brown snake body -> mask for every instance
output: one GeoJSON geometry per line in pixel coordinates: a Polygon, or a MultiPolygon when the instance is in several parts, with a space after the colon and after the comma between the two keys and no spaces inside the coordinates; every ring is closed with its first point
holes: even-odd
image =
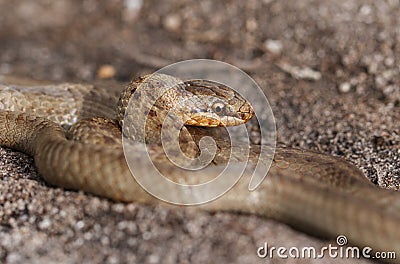
{"type": "MultiPolygon", "coordinates": [[[[212,211],[219,210],[244,212],[273,218],[314,234],[330,238],[345,235],[352,244],[371,247],[374,251],[394,251],[400,255],[400,230],[396,228],[400,222],[400,196],[395,192],[381,189],[371,184],[357,168],[342,159],[310,151],[286,148],[277,148],[272,166],[267,177],[256,191],[250,193],[247,189],[250,175],[245,174],[233,188],[220,198],[200,207],[212,211]]],[[[39,172],[48,183],[68,189],[81,190],[117,201],[132,201],[152,204],[160,202],[142,189],[132,177],[120,147],[112,148],[68,140],[59,124],[64,125],[74,123],[80,118],[98,116],[114,118],[114,108],[118,100],[118,90],[111,90],[89,85],[67,84],[31,87],[5,84],[10,81],[3,77],[0,95],[0,144],[26,153],[33,156],[39,172]]],[[[260,146],[251,145],[250,160],[256,159],[260,146]]],[[[173,179],[179,179],[167,165],[164,170],[173,179]]],[[[154,146],[152,150],[155,157],[163,151],[161,147],[154,146]]],[[[219,162],[223,162],[227,158],[221,153],[219,162]]],[[[164,167],[161,153],[159,166],[164,167]]],[[[133,158],[141,160],[140,156],[133,158]]]]}

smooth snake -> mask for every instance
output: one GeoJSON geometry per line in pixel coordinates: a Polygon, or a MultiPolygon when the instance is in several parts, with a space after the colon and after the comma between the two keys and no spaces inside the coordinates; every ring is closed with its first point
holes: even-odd
{"type": "MultiPolygon", "coordinates": [[[[137,184],[128,168],[120,143],[115,118],[122,124],[124,113],[124,101],[128,100],[137,84],[133,82],[124,91],[119,101],[120,88],[81,84],[56,84],[36,85],[29,81],[22,81],[8,77],[0,77],[0,144],[26,153],[34,157],[36,167],[43,178],[50,184],[68,189],[81,190],[117,201],[140,202],[151,204],[163,203],[147,193],[137,184]],[[104,132],[87,136],[93,123],[86,126],[75,125],[70,131],[75,131],[76,136],[67,136],[62,126],[68,126],[84,118],[96,117],[94,126],[105,126],[104,132]],[[105,146],[99,141],[109,141],[105,146]],[[115,113],[116,104],[119,110],[115,113]]],[[[400,221],[400,206],[399,195],[395,192],[379,188],[368,181],[359,169],[342,159],[310,151],[288,148],[276,148],[273,162],[267,177],[256,191],[250,193],[248,189],[249,175],[245,174],[231,190],[218,199],[198,207],[211,211],[221,210],[248,213],[273,218],[310,233],[329,238],[345,235],[351,243],[360,246],[368,246],[377,251],[394,251],[400,254],[400,232],[397,228],[400,221]]],[[[227,101],[222,104],[233,103],[236,110],[241,107],[246,110],[235,119],[247,121],[252,115],[247,102],[227,101]]],[[[163,167],[165,160],[163,148],[153,143],[151,151],[158,161],[159,166],[163,167]]],[[[250,148],[250,162],[258,157],[260,146],[253,144],[250,148]]],[[[159,108],[171,106],[176,98],[172,95],[168,95],[159,108]]],[[[178,182],[179,178],[168,165],[162,171],[178,182]]],[[[222,150],[216,163],[225,163],[227,158],[222,150]]],[[[223,99],[225,92],[232,98],[231,91],[217,91],[223,99]]],[[[147,125],[156,132],[157,121],[147,125]]],[[[226,147],[224,140],[217,140],[221,149],[226,147]]],[[[186,151],[191,152],[197,146],[192,144],[186,151]]],[[[158,84],[163,82],[169,76],[161,76],[158,84]]],[[[155,135],[146,135],[146,140],[151,140],[155,135]]],[[[191,122],[203,122],[193,117],[191,122]]],[[[201,129],[200,137],[206,130],[201,129]]],[[[140,162],[141,157],[133,157],[140,162]]],[[[192,114],[200,111],[187,111],[192,114]]]]}

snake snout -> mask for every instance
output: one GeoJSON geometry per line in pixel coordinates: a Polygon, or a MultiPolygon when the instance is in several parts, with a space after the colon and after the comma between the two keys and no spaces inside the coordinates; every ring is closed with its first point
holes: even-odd
{"type": "Polygon", "coordinates": [[[254,112],[238,112],[238,116],[240,116],[240,118],[243,122],[244,123],[245,123],[251,119],[254,115],[254,112]]]}
{"type": "Polygon", "coordinates": [[[255,115],[255,111],[251,104],[247,102],[244,104],[238,109],[237,114],[239,117],[240,115],[240,119],[244,121],[244,123],[248,121],[255,115]]]}

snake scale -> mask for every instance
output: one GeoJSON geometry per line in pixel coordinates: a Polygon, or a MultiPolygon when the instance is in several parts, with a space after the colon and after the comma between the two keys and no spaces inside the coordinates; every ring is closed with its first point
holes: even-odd
{"type": "MultiPolygon", "coordinates": [[[[137,184],[128,168],[119,140],[113,141],[119,132],[114,129],[119,126],[112,119],[124,115],[119,112],[115,113],[115,105],[121,111],[124,94],[129,96],[136,83],[131,83],[119,100],[121,89],[114,87],[104,87],[97,85],[75,84],[57,84],[39,85],[2,76],[0,80],[0,144],[26,153],[34,157],[36,167],[43,178],[50,184],[68,189],[81,190],[117,201],[138,202],[152,204],[163,203],[147,193],[137,184]],[[95,117],[97,124],[106,128],[100,136],[86,137],[87,131],[91,126],[73,128],[81,134],[75,138],[67,137],[63,127],[71,125],[81,119],[95,117]],[[109,139],[108,146],[97,143],[102,139],[109,139]]],[[[273,162],[267,177],[253,193],[248,191],[249,175],[245,173],[233,188],[220,198],[198,207],[210,211],[224,210],[255,214],[279,220],[306,232],[329,238],[345,235],[353,245],[370,247],[376,251],[393,251],[400,254],[400,232],[398,228],[400,221],[400,196],[395,192],[379,188],[370,183],[357,168],[340,158],[310,151],[288,148],[276,148],[273,162]]],[[[169,166],[164,166],[163,148],[155,144],[151,148],[153,155],[159,158],[159,164],[172,179],[179,181],[180,176],[175,174],[169,166]]],[[[251,115],[249,105],[239,101],[227,101],[222,104],[233,104],[246,110],[234,120],[245,122],[251,115]]],[[[250,161],[257,159],[260,145],[250,145],[250,161]]],[[[170,95],[158,108],[162,108],[174,103],[175,95],[170,95]]],[[[219,94],[223,98],[227,92],[232,97],[232,91],[226,90],[213,91],[215,95],[219,94]]],[[[227,157],[221,151],[218,162],[226,162],[227,157]]],[[[157,85],[165,81],[168,76],[160,76],[157,85]]],[[[146,100],[152,94],[145,94],[142,99],[146,100]]],[[[184,91],[186,97],[194,91],[184,91]]],[[[140,162],[141,156],[132,157],[140,162]]],[[[192,109],[186,113],[199,113],[192,109]]],[[[220,148],[224,148],[224,142],[220,142],[220,148]]],[[[218,110],[228,105],[219,105],[218,110]]],[[[151,127],[158,124],[147,124],[151,127]]]]}

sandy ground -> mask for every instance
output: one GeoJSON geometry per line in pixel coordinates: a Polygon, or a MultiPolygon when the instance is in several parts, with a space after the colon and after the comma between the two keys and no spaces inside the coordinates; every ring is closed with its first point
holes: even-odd
{"type": "MultiPolygon", "coordinates": [[[[105,65],[111,65],[115,70],[115,79],[124,83],[134,76],[153,71],[172,62],[195,58],[208,58],[226,61],[244,69],[260,84],[271,103],[277,123],[279,143],[323,152],[343,157],[360,168],[373,183],[385,188],[398,189],[400,184],[400,65],[400,4],[398,0],[378,1],[312,0],[290,1],[147,1],[143,3],[139,0],[111,1],[10,1],[0,0],[0,73],[57,81],[93,81],[103,74],[100,70],[105,65]]],[[[49,186],[38,175],[30,158],[23,154],[2,148],[0,152],[0,263],[101,263],[310,263],[344,263],[344,260],[272,259],[259,259],[255,251],[266,242],[274,246],[324,246],[329,242],[296,231],[286,225],[258,217],[225,213],[210,214],[188,209],[143,206],[139,204],[120,204],[81,193],[67,191],[49,186]]],[[[369,261],[351,259],[347,263],[366,263],[369,261]]]]}

